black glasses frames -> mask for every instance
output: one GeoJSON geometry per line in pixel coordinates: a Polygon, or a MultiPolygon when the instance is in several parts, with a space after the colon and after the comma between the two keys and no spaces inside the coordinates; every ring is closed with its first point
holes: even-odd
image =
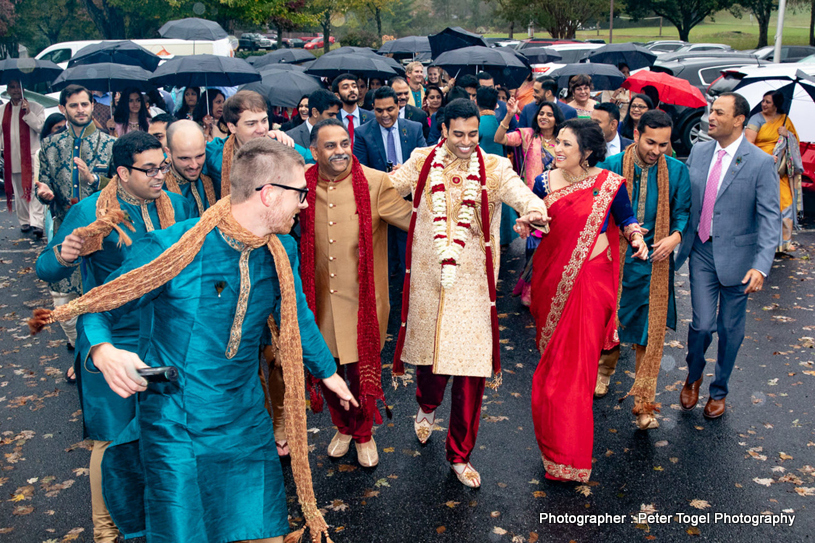
{"type": "Polygon", "coordinates": [[[261,191],[264,187],[269,186],[273,186],[281,188],[287,190],[291,190],[299,192],[299,197],[300,203],[305,203],[309,190],[308,188],[300,188],[274,183],[267,183],[255,188],[256,191],[261,191]]]}
{"type": "Polygon", "coordinates": [[[147,169],[139,168],[131,165],[128,169],[135,170],[145,173],[146,176],[152,178],[157,176],[160,171],[163,175],[164,174],[168,173],[171,167],[171,162],[165,161],[158,167],[147,169]]]}

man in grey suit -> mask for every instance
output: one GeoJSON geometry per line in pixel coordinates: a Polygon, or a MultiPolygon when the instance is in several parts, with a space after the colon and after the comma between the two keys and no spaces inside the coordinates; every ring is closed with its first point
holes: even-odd
{"type": "Polygon", "coordinates": [[[326,90],[320,89],[312,93],[308,98],[309,118],[304,122],[285,133],[292,138],[296,144],[300,145],[306,148],[310,148],[310,135],[313,128],[316,124],[322,120],[330,118],[336,118],[339,113],[342,103],[336,95],[326,90]]]}
{"type": "Polygon", "coordinates": [[[744,334],[748,294],[760,290],[771,268],[780,228],[779,180],[773,158],[750,143],[743,137],[743,129],[751,108],[745,98],[735,93],[722,93],[711,106],[709,134],[714,141],[695,144],[687,162],[691,178],[692,201],[688,229],[684,234],[676,264],[677,270],[688,258],[693,316],[688,335],[688,377],[679,397],[682,409],[691,410],[696,406],[706,364],[705,355],[714,331],[718,334],[718,353],[714,379],[709,388],[710,395],[703,414],[711,420],[724,414],[728,383],[744,334]]]}

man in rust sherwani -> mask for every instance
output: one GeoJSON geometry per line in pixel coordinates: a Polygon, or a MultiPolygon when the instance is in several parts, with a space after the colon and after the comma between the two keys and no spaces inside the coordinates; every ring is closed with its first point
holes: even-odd
{"type": "MultiPolygon", "coordinates": [[[[413,206],[397,193],[386,174],[363,166],[353,157],[350,137],[341,120],[329,119],[320,122],[312,128],[310,150],[317,163],[306,171],[309,207],[301,214],[301,274],[306,295],[319,327],[338,365],[338,373],[344,376],[355,396],[360,398],[360,407],[347,410],[341,407],[339,398],[329,390],[322,389],[333,420],[338,429],[328,448],[329,457],[341,457],[348,452],[351,441],[355,441],[359,463],[364,467],[372,467],[378,464],[378,452],[371,432],[374,419],[379,419],[376,401],[383,401],[380,352],[385,339],[389,313],[387,236],[389,224],[407,231],[413,206]]],[[[318,411],[321,401],[313,393],[311,406],[318,411]]]]}

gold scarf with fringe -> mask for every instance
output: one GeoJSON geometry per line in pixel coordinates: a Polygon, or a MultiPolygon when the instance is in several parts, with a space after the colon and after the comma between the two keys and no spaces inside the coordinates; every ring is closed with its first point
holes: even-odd
{"type": "MultiPolygon", "coordinates": [[[[53,310],[41,308],[34,311],[34,316],[28,323],[32,334],[39,332],[45,325],[64,321],[83,314],[109,311],[141,297],[176,277],[198,254],[208,233],[216,227],[226,236],[253,248],[266,245],[272,254],[281,292],[281,313],[280,332],[277,344],[286,384],[284,402],[286,415],[285,422],[292,458],[292,469],[298,497],[306,522],[305,527],[287,536],[287,541],[300,541],[307,526],[313,543],[320,543],[324,535],[326,543],[331,543],[326,522],[317,507],[308,457],[304,371],[299,327],[294,276],[288,256],[279,238],[273,234],[266,238],[258,238],[238,224],[231,212],[231,198],[225,197],[204,213],[200,220],[175,243],[150,263],[126,273],[72,301],[53,310]]],[[[274,322],[270,315],[268,323],[271,328],[274,322]]]]}
{"type": "MultiPolygon", "coordinates": [[[[86,256],[100,250],[104,239],[114,230],[119,234],[119,245],[131,246],[132,241],[118,223],[123,223],[130,231],[136,231],[121,208],[118,198],[121,180],[115,175],[100,193],[96,205],[96,220],[87,226],[76,229],[73,233],[85,240],[79,256],[86,256]]],[[[155,200],[161,228],[167,228],[175,223],[173,206],[168,195],[162,191],[161,195],[155,200]]]]}
{"type": "MultiPolygon", "coordinates": [[[[649,288],[648,327],[648,341],[643,361],[636,372],[635,381],[630,390],[624,398],[633,395],[637,398],[633,411],[636,416],[642,413],[649,414],[660,410],[661,404],[654,402],[657,382],[664,347],[669,299],[669,257],[659,262],[651,262],[651,276],[649,288]]],[[[654,232],[654,240],[659,241],[668,236],[670,227],[670,206],[669,173],[665,156],[661,154],[656,165],[657,171],[658,202],[654,232]]],[[[629,198],[633,199],[635,165],[642,166],[637,155],[637,145],[631,145],[626,149],[623,159],[623,175],[626,179],[629,198]]],[[[644,215],[649,169],[643,167],[640,182],[638,213],[637,220],[644,220],[644,215]]],[[[625,260],[628,245],[620,233],[620,270],[618,290],[618,309],[622,289],[625,260]]],[[[619,318],[617,324],[619,328],[619,318]]]]}

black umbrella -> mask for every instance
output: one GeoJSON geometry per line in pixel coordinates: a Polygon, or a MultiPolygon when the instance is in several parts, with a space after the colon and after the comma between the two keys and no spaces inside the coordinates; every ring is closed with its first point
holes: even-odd
{"type": "Polygon", "coordinates": [[[302,73],[306,72],[306,67],[296,64],[280,63],[278,64],[271,64],[257,68],[261,75],[263,75],[268,71],[290,71],[302,73]]]}
{"type": "Polygon", "coordinates": [[[626,78],[616,67],[605,64],[584,63],[580,64],[571,64],[555,70],[548,75],[557,79],[558,87],[567,89],[569,80],[572,76],[580,74],[591,76],[594,90],[614,90],[618,89],[626,78]]]}
{"type": "Polygon", "coordinates": [[[593,63],[611,64],[615,67],[625,63],[631,71],[652,66],[657,58],[656,54],[642,46],[631,43],[621,43],[619,44],[608,44],[590,52],[581,62],[587,61],[593,63]]]}
{"type": "Polygon", "coordinates": [[[556,51],[554,49],[541,47],[535,47],[531,48],[522,49],[522,54],[527,57],[527,58],[531,64],[543,64],[556,62],[562,60],[562,56],[556,51]]]}
{"type": "Polygon", "coordinates": [[[324,55],[314,61],[306,71],[307,74],[323,77],[333,78],[345,73],[352,73],[361,77],[386,79],[398,74],[389,64],[385,62],[386,59],[377,55],[357,54],[346,54],[344,55],[324,55]]]}
{"type": "Polygon", "coordinates": [[[70,60],[68,64],[68,68],[82,64],[92,64],[106,62],[118,64],[138,66],[152,72],[158,67],[162,58],[130,40],[120,40],[102,42],[88,45],[79,50],[70,60]]]}
{"type": "Polygon", "coordinates": [[[264,96],[272,106],[289,107],[295,107],[303,96],[311,93],[324,87],[317,78],[300,72],[279,70],[268,68],[261,72],[262,80],[242,86],[240,90],[252,90],[264,96]]]}
{"type": "Polygon", "coordinates": [[[225,38],[229,35],[217,22],[198,18],[186,18],[184,19],[169,21],[160,28],[158,32],[161,37],[168,38],[190,40],[209,40],[213,41],[225,38]]]}
{"type": "Polygon", "coordinates": [[[273,65],[285,63],[298,63],[315,59],[315,56],[307,50],[297,48],[293,49],[286,48],[274,51],[258,57],[249,57],[254,59],[253,65],[257,68],[269,65],[273,65]]]}
{"type": "Polygon", "coordinates": [[[429,38],[425,36],[409,36],[385,42],[378,51],[379,54],[391,54],[395,58],[414,58],[418,53],[431,52],[429,38]]]}
{"type": "Polygon", "coordinates": [[[471,46],[479,46],[489,47],[481,35],[475,34],[467,31],[460,27],[449,27],[437,34],[428,37],[432,53],[434,59],[445,52],[471,46]]]}
{"type": "Polygon", "coordinates": [[[260,80],[260,73],[243,59],[213,55],[191,55],[176,57],[167,61],[156,70],[150,79],[155,86],[195,87],[226,86],[237,86],[260,80]]]}
{"type": "Polygon", "coordinates": [[[66,69],[52,84],[53,90],[60,90],[72,84],[82,85],[88,89],[103,92],[120,92],[129,87],[134,87],[142,91],[149,91],[154,87],[149,81],[151,73],[137,66],[124,65],[105,62],[93,64],[82,64],[66,69]]]}
{"type": "Polygon", "coordinates": [[[331,50],[323,55],[324,56],[334,55],[357,54],[366,54],[371,55],[378,56],[375,50],[369,47],[347,46],[343,46],[333,50],[331,50]]]}
{"type": "Polygon", "coordinates": [[[502,84],[509,88],[517,88],[522,84],[530,72],[528,65],[509,51],[501,53],[501,48],[490,48],[482,46],[472,46],[446,52],[440,55],[433,64],[442,67],[453,77],[457,77],[462,74],[474,74],[483,71],[491,74],[496,83],[502,84]]]}
{"type": "Polygon", "coordinates": [[[62,68],[50,61],[46,60],[39,60],[31,58],[6,58],[0,62],[0,84],[6,84],[10,81],[15,80],[20,82],[22,86],[46,82],[50,83],[62,73],[62,68]]]}

